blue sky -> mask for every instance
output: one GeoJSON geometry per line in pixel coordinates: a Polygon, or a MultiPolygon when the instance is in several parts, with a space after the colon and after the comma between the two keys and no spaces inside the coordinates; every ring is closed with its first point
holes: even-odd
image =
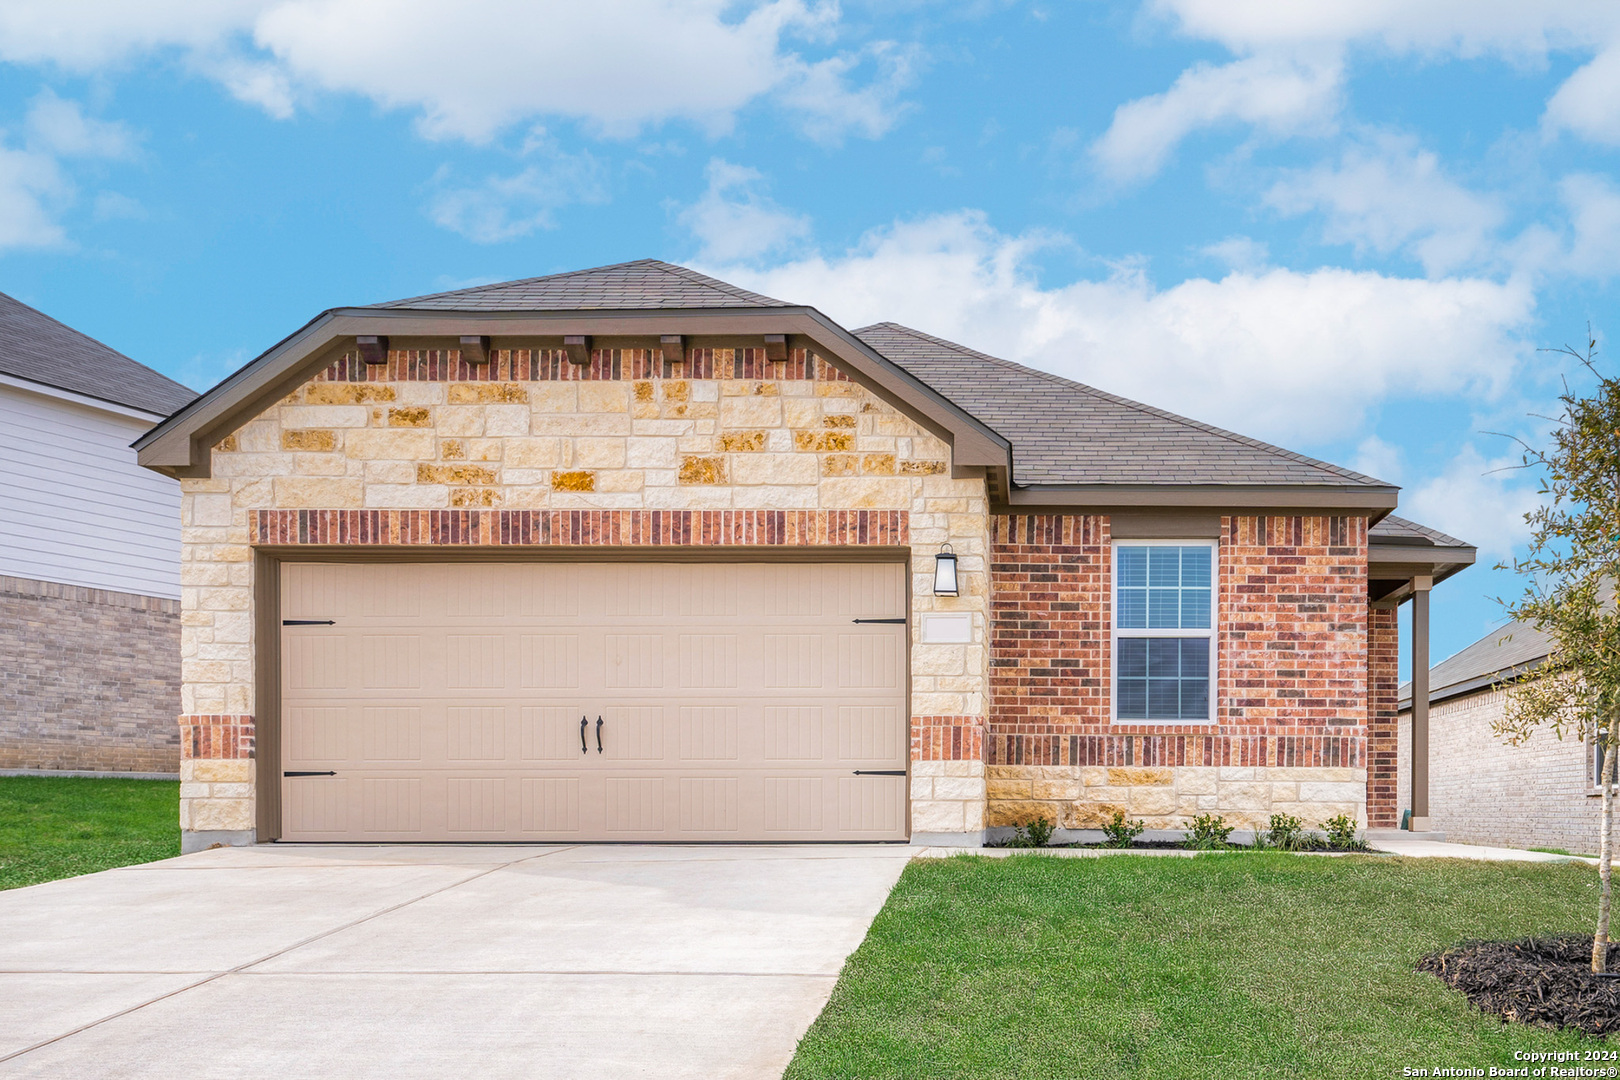
{"type": "Polygon", "coordinates": [[[1564,0],[1318,0],[1310,4],[1229,0],[1033,3],[602,0],[586,5],[490,0],[177,0],[10,1],[0,9],[0,288],[201,389],[326,308],[655,255],[788,299],[815,304],[849,327],[888,318],[1401,483],[1402,512],[1480,545],[1481,563],[1436,591],[1435,656],[1447,656],[1495,626],[1514,579],[1489,567],[1522,544],[1535,489],[1503,433],[1536,441],[1568,363],[1536,349],[1580,340],[1589,322],[1604,343],[1620,267],[1620,5],[1564,0]]]}

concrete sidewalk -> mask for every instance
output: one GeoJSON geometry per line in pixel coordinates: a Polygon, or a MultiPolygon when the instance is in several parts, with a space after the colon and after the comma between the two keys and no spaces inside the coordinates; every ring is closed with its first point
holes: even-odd
{"type": "Polygon", "coordinates": [[[1405,840],[1380,838],[1368,841],[1375,850],[1404,856],[1426,858],[1454,858],[1489,861],[1578,862],[1596,865],[1597,859],[1580,856],[1569,856],[1511,848],[1495,847],[1448,842],[1423,840],[1405,840]]]}
{"type": "Polygon", "coordinates": [[[0,1077],[394,1078],[399,1077],[757,1077],[779,1075],[913,852],[904,846],[690,847],[330,847],[266,845],[213,851],[0,893],[0,1077]]]}

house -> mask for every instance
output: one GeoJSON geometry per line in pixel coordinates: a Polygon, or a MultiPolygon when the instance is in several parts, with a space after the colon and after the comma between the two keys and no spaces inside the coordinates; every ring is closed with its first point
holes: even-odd
{"type": "Polygon", "coordinates": [[[1040,813],[1081,830],[1120,810],[1170,830],[1207,811],[1250,826],[1278,811],[1396,825],[1396,604],[1426,605],[1431,585],[1472,562],[1473,548],[1391,516],[1399,491],[1380,481],[887,323],[848,332],[814,309],[771,299],[666,263],[648,260],[323,313],[138,441],[141,464],[182,481],[185,543],[182,826],[187,847],[269,840],[901,840],[968,845],[1040,813]]]}
{"type": "MultiPolygon", "coordinates": [[[[1571,733],[1561,740],[1549,729],[1540,729],[1518,745],[1510,745],[1492,729],[1505,713],[1504,680],[1538,667],[1550,653],[1549,638],[1532,626],[1514,620],[1430,669],[1428,694],[1430,727],[1428,754],[1432,828],[1443,831],[1448,840],[1501,846],[1555,848],[1579,854],[1597,852],[1601,813],[1598,748],[1571,733]]],[[[1411,686],[1403,686],[1400,721],[1403,739],[1411,721],[1411,686]]],[[[1403,741],[1398,771],[1403,780],[1410,774],[1409,745],[1403,741]]]]}
{"type": "Polygon", "coordinates": [[[136,437],[196,396],[187,388],[10,297],[0,293],[0,632],[0,770],[61,770],[177,773],[180,743],[174,720],[179,705],[180,571],[179,484],[138,466],[131,444],[136,437]]]}

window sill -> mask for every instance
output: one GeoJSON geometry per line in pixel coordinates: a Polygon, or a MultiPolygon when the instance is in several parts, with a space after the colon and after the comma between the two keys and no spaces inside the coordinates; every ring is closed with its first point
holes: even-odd
{"type": "Polygon", "coordinates": [[[1110,721],[1111,726],[1171,727],[1179,726],[1198,727],[1218,727],[1219,721],[1206,719],[1202,720],[1179,719],[1174,720],[1132,719],[1114,719],[1110,721]]]}

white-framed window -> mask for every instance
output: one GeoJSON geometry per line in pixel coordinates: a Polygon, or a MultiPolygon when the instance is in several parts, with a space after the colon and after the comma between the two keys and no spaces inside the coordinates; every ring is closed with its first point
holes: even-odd
{"type": "Polygon", "coordinates": [[[1195,723],[1214,721],[1214,674],[1216,670],[1216,541],[1181,541],[1119,540],[1113,544],[1113,718],[1116,722],[1195,723]]]}

